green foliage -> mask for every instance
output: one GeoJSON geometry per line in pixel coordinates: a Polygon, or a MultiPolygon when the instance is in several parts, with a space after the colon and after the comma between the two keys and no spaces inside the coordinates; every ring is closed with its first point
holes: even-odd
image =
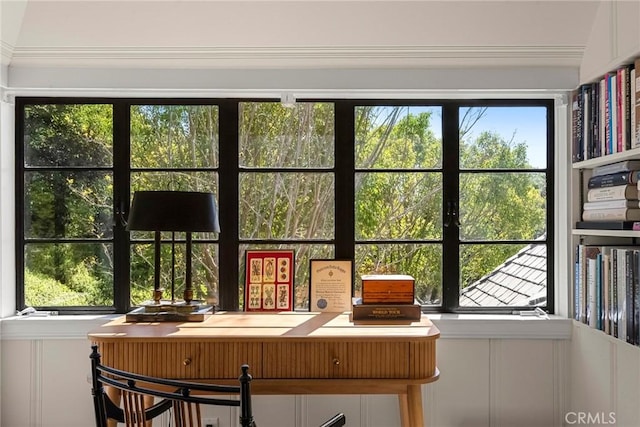
{"type": "MultiPolygon", "coordinates": [[[[355,188],[356,240],[369,242],[357,245],[355,264],[357,275],[376,272],[412,274],[417,280],[417,295],[425,302],[437,302],[442,296],[442,271],[446,267],[442,252],[443,222],[442,140],[433,132],[438,110],[413,107],[357,107],[355,119],[355,188]]],[[[332,254],[326,245],[295,244],[295,239],[333,239],[339,213],[335,213],[334,148],[334,107],[332,103],[299,103],[292,109],[275,102],[243,102],[239,108],[239,190],[238,225],[241,239],[291,239],[296,249],[296,284],[308,284],[308,258],[332,254]],[[317,168],[327,172],[271,171],[252,172],[251,168],[317,168]]],[[[113,174],[107,169],[113,165],[112,107],[104,105],[38,105],[27,107],[25,126],[25,164],[51,169],[25,173],[26,202],[25,231],[28,238],[65,239],[81,238],[100,239],[111,237],[113,222],[113,174]],[[88,167],[92,170],[55,169],[59,166],[88,167]]],[[[486,109],[468,109],[460,125],[460,232],[462,241],[535,239],[545,232],[546,204],[544,174],[531,172],[491,172],[496,169],[528,169],[527,146],[492,132],[481,132],[471,141],[469,132],[486,109]]],[[[131,191],[156,189],[218,192],[219,119],[217,106],[177,105],[143,105],[131,107],[131,191]]],[[[70,243],[28,243],[26,251],[27,267],[25,273],[27,303],[36,306],[59,305],[113,305],[113,270],[110,244],[70,243]]],[[[466,287],[515,253],[520,245],[462,245],[460,286],[466,287]]],[[[130,277],[132,303],[150,299],[154,272],[154,247],[139,240],[154,238],[150,233],[132,233],[130,277]]],[[[218,293],[218,260],[216,244],[196,244],[193,255],[193,283],[196,299],[213,299],[218,293]]],[[[161,286],[168,290],[171,283],[171,235],[163,233],[161,286]]],[[[176,294],[184,288],[184,234],[176,235],[176,294]]],[[[297,291],[297,297],[303,302],[305,293],[297,291]]],[[[239,250],[240,265],[244,253],[239,250]]]]}

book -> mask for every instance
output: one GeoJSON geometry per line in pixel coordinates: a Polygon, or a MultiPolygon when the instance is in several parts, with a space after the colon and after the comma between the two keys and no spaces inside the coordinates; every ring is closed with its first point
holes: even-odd
{"type": "Polygon", "coordinates": [[[421,306],[418,304],[354,304],[352,308],[352,321],[365,320],[385,321],[392,320],[405,320],[418,321],[421,317],[421,306]]]}
{"type": "Polygon", "coordinates": [[[584,160],[582,134],[583,115],[582,106],[582,96],[580,90],[576,90],[573,92],[572,111],[572,124],[573,162],[576,162],[584,160]]]}
{"type": "Polygon", "coordinates": [[[640,58],[635,60],[635,90],[634,94],[635,100],[635,131],[636,145],[640,145],[640,85],[637,79],[638,79],[640,72],[640,58]]]}
{"type": "Polygon", "coordinates": [[[626,184],[638,184],[638,171],[622,171],[615,173],[602,175],[592,176],[588,181],[588,188],[596,188],[609,187],[626,184]]]}
{"type": "Polygon", "coordinates": [[[583,211],[582,217],[583,221],[640,221],[640,209],[622,208],[618,208],[614,209],[598,209],[583,211]]]}
{"type": "Polygon", "coordinates": [[[625,208],[640,208],[640,200],[617,199],[619,200],[598,201],[592,202],[586,202],[582,205],[584,210],[602,209],[625,208]]]}
{"type": "Polygon", "coordinates": [[[640,129],[638,128],[637,119],[638,115],[635,106],[638,98],[637,91],[639,88],[636,87],[636,70],[631,68],[630,75],[630,97],[631,95],[630,104],[630,128],[632,143],[632,149],[640,145],[640,129]]]}
{"type": "Polygon", "coordinates": [[[592,188],[587,191],[587,202],[624,199],[633,200],[638,200],[638,189],[637,185],[631,184],[624,185],[608,187],[592,188]]]}
{"type": "Polygon", "coordinates": [[[634,230],[634,226],[640,225],[640,222],[630,221],[579,221],[575,223],[577,229],[591,229],[614,230],[634,230]]]}
{"type": "Polygon", "coordinates": [[[627,160],[609,164],[600,166],[593,168],[592,173],[592,177],[597,176],[615,174],[615,173],[632,171],[635,170],[640,170],[640,159],[630,159],[632,160],[627,160]]]}

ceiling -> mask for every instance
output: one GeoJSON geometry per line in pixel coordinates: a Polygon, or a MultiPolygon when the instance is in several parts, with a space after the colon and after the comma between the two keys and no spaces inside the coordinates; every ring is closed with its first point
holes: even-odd
{"type": "Polygon", "coordinates": [[[369,1],[296,0],[284,1],[201,1],[51,0],[1,0],[0,12],[2,61],[4,65],[23,67],[35,66],[197,68],[316,68],[391,67],[400,68],[475,66],[557,66],[578,67],[599,5],[598,1],[525,0],[491,1],[407,1],[391,0],[369,1]]]}

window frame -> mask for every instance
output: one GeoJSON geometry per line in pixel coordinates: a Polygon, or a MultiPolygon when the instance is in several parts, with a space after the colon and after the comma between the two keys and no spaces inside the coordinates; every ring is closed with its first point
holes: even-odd
{"type": "MultiPolygon", "coordinates": [[[[113,173],[114,181],[113,208],[115,225],[113,237],[114,265],[114,307],[35,307],[39,309],[55,310],[65,314],[124,313],[131,309],[129,286],[117,285],[129,282],[129,233],[125,230],[123,220],[127,215],[130,190],[130,110],[132,105],[218,105],[219,128],[218,206],[235,206],[235,209],[220,209],[220,225],[223,232],[218,236],[220,308],[232,311],[239,309],[240,301],[237,290],[241,286],[238,248],[245,243],[283,243],[289,240],[250,241],[240,238],[237,217],[239,176],[246,170],[239,166],[239,102],[280,102],[270,98],[117,98],[58,97],[15,97],[15,135],[16,307],[20,310],[25,308],[24,209],[24,179],[25,173],[24,154],[25,106],[41,104],[113,104],[113,173]]],[[[334,104],[335,146],[334,168],[322,168],[322,172],[331,171],[335,179],[335,213],[345,214],[334,225],[334,238],[326,240],[292,240],[296,244],[303,243],[334,244],[335,259],[354,259],[356,242],[355,236],[355,176],[358,170],[355,166],[355,109],[359,106],[429,106],[442,108],[442,157],[443,190],[442,219],[446,218],[447,201],[459,202],[459,109],[465,107],[507,107],[538,106],[547,108],[547,125],[546,168],[525,171],[544,173],[546,178],[546,240],[486,241],[464,242],[464,244],[541,243],[547,246],[547,292],[546,311],[554,313],[554,217],[555,207],[554,186],[555,108],[553,96],[546,98],[487,99],[332,99],[319,98],[298,99],[298,102],[321,102],[334,104]]],[[[451,312],[512,313],[517,307],[459,307],[459,248],[462,244],[458,227],[443,227],[441,244],[443,257],[455,254],[456,263],[451,263],[452,267],[442,268],[442,306],[424,306],[424,312],[451,312]]],[[[514,169],[491,169],[490,172],[519,172],[514,169]]],[[[475,173],[466,168],[463,173],[475,173]]]]}

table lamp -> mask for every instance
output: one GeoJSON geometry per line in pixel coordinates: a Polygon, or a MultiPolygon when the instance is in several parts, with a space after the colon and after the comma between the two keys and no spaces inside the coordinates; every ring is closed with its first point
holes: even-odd
{"type": "Polygon", "coordinates": [[[154,304],[160,305],[162,300],[162,290],[160,286],[160,253],[161,231],[172,231],[172,266],[171,289],[171,305],[175,305],[174,285],[175,275],[175,232],[185,232],[186,238],[186,253],[184,304],[191,305],[193,297],[191,270],[192,232],[220,232],[215,199],[213,193],[177,191],[135,191],[127,223],[127,230],[148,231],[155,231],[154,278],[154,287],[153,296],[154,304]]]}

